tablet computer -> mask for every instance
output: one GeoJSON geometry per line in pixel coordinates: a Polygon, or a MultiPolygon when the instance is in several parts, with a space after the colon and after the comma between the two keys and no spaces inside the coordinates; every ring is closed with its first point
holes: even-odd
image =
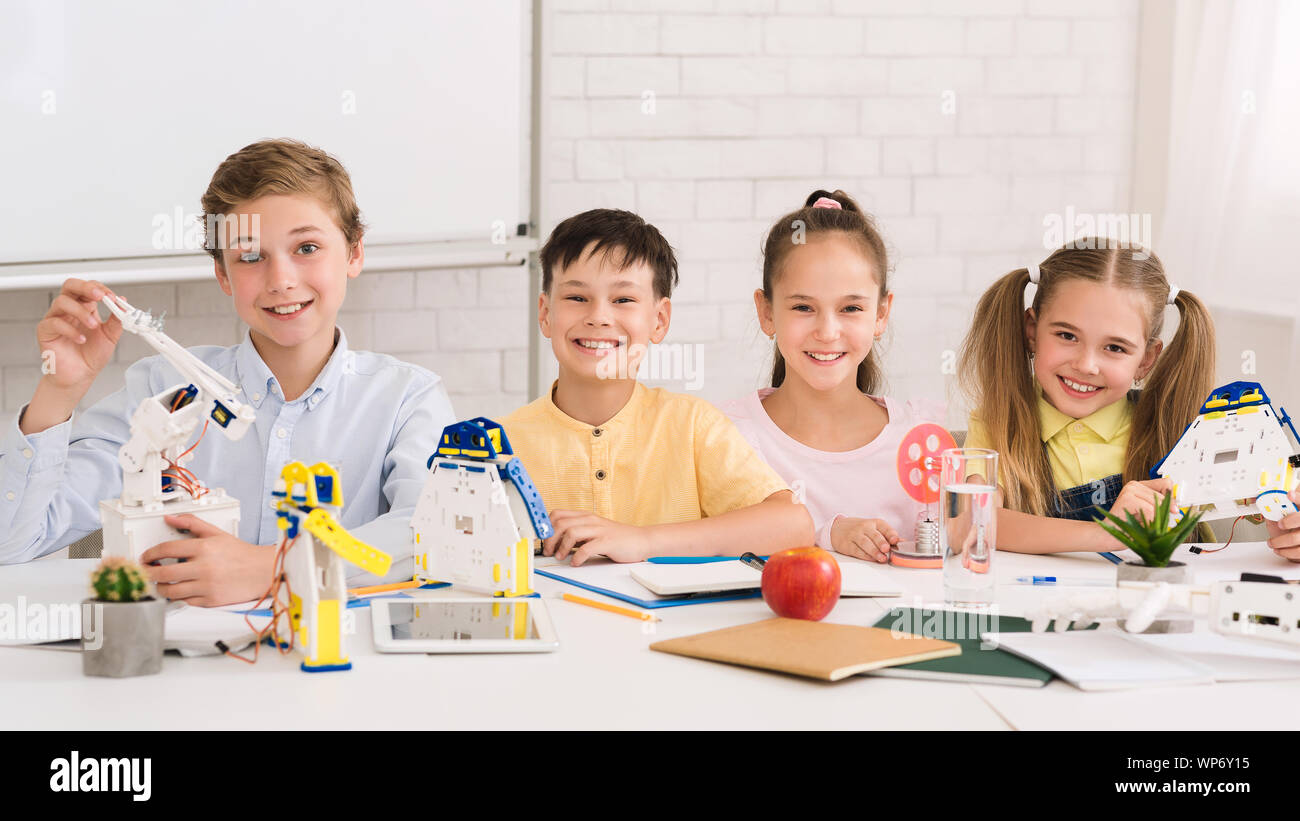
{"type": "Polygon", "coordinates": [[[549,652],[559,648],[559,642],[543,601],[537,598],[492,599],[478,598],[439,598],[423,599],[390,598],[371,600],[373,634],[376,649],[382,652],[457,653],[549,652]]]}

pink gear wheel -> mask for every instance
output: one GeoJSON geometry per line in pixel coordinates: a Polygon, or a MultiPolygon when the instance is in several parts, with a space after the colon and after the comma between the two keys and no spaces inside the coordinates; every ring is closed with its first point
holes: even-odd
{"type": "Polygon", "coordinates": [[[940,497],[940,478],[941,464],[940,455],[944,450],[956,448],[956,442],[950,433],[940,425],[932,423],[924,423],[909,430],[900,443],[897,453],[897,470],[899,482],[906,493],[917,502],[932,504],[938,502],[940,497]]]}

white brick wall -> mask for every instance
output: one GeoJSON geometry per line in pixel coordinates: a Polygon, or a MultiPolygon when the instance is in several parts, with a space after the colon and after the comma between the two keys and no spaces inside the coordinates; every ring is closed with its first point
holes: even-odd
{"type": "MultiPolygon", "coordinates": [[[[704,0],[697,3],[577,0],[552,6],[550,116],[565,119],[550,129],[545,199],[549,224],[597,204],[633,208],[660,227],[678,251],[682,280],[668,342],[701,345],[705,372],[700,394],[713,400],[735,396],[765,383],[770,345],[757,330],[751,296],[761,277],[759,247],[772,221],[797,205],[814,187],[844,188],[877,217],[894,257],[895,320],[887,341],[886,372],[894,393],[955,400],[953,375],[941,372],[945,353],[958,347],[979,292],[1009,268],[1042,259],[1043,216],[1073,207],[1076,212],[1127,212],[1129,199],[1137,21],[1137,0],[1082,4],[1058,0],[704,0]],[[636,43],[619,53],[610,44],[635,28],[636,43]],[[642,113],[643,93],[654,92],[654,114],[642,113]]],[[[954,406],[949,421],[964,428],[964,409],[954,406]]]]}
{"type": "MultiPolygon", "coordinates": [[[[761,281],[759,249],[770,224],[816,187],[844,188],[877,217],[893,255],[894,316],[885,344],[889,388],[898,395],[948,399],[954,376],[942,372],[944,353],[958,347],[979,292],[1009,268],[1046,257],[1041,241],[1045,213],[1127,211],[1131,183],[1137,0],[678,0],[559,0],[547,4],[550,54],[546,55],[548,128],[542,148],[546,230],[573,213],[599,206],[633,208],[659,225],[678,251],[682,277],[668,343],[691,345],[703,364],[702,397],[724,400],[765,384],[771,344],[757,331],[751,294],[761,281]],[[643,113],[646,91],[653,92],[654,114],[643,113]]],[[[461,416],[503,414],[526,400],[527,307],[535,298],[521,269],[365,273],[351,284],[341,323],[355,347],[392,353],[443,374],[461,416]]],[[[122,287],[136,304],[168,310],[169,328],[182,342],[234,344],[243,330],[215,283],[122,287]]],[[[49,302],[48,291],[7,293],[0,301],[0,406],[13,411],[27,400],[40,371],[32,327],[49,302]]],[[[89,398],[114,390],[129,360],[147,352],[128,339],[89,398]]],[[[964,427],[961,408],[952,409],[949,422],[964,427]]],[[[658,382],[682,390],[684,379],[658,382]]]]}

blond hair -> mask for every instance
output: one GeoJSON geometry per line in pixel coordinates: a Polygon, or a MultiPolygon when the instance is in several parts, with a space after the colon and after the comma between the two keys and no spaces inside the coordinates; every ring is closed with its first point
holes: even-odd
{"type": "MultiPolygon", "coordinates": [[[[1007,508],[1047,516],[1060,502],[1040,433],[1040,423],[1025,327],[1024,290],[1030,280],[1028,270],[1022,267],[1003,276],[982,295],[962,348],[958,370],[964,390],[973,402],[973,414],[988,431],[989,447],[999,452],[1004,501],[1007,508]]],[[[1187,290],[1179,290],[1175,299],[1181,322],[1169,346],[1159,355],[1136,404],[1123,470],[1123,481],[1147,479],[1149,471],[1174,445],[1213,388],[1215,354],[1213,322],[1204,304],[1187,290]]],[[[1040,317],[1062,282],[1082,280],[1138,291],[1144,297],[1147,346],[1158,340],[1163,326],[1163,312],[1171,290],[1159,258],[1141,248],[1091,238],[1078,240],[1052,253],[1039,267],[1041,274],[1032,309],[1040,317]]]]}
{"type": "Polygon", "coordinates": [[[354,195],[349,175],[340,162],[328,153],[299,141],[288,139],[262,140],[249,145],[226,158],[218,167],[201,199],[202,217],[205,229],[205,248],[220,263],[221,251],[217,237],[213,235],[214,219],[230,213],[241,203],[267,195],[299,194],[315,197],[324,204],[343,233],[350,249],[362,239],[365,228],[354,195]]]}

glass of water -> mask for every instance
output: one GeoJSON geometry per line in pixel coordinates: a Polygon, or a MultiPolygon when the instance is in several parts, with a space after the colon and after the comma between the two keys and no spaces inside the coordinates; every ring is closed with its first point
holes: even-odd
{"type": "Polygon", "coordinates": [[[941,454],[940,545],[944,555],[943,572],[945,601],[955,605],[981,607],[993,604],[995,585],[992,563],[996,545],[997,471],[998,454],[993,450],[958,448],[946,450],[941,454]]]}

